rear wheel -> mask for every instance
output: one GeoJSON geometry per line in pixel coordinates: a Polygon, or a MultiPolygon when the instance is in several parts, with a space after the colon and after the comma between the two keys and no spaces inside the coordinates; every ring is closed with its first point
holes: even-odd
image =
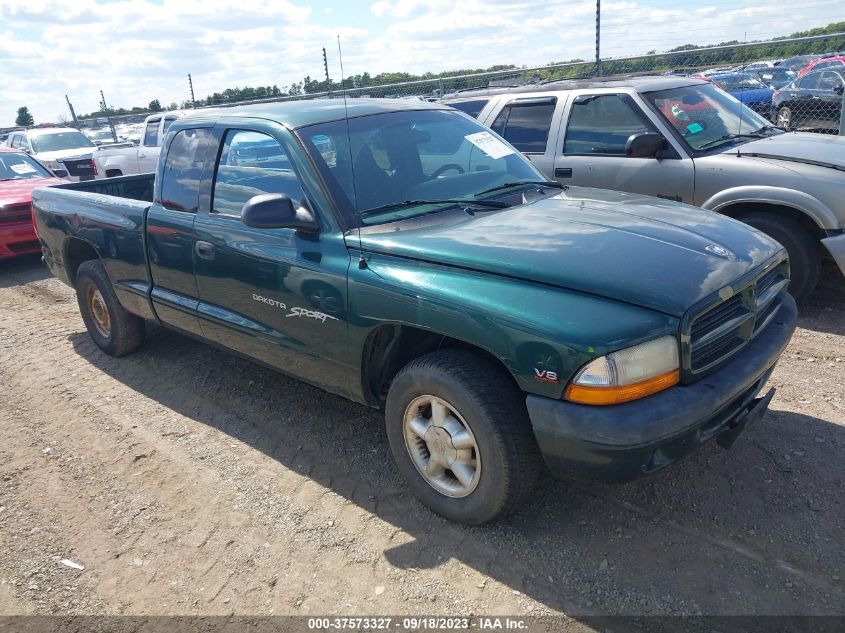
{"type": "Polygon", "coordinates": [[[104,268],[100,260],[89,260],[80,265],[76,278],[76,288],[78,303],[83,320],[90,335],[99,348],[111,356],[119,357],[137,350],[143,342],[145,330],[144,320],[126,311],[119,302],[104,268]]]}
{"type": "Polygon", "coordinates": [[[812,234],[796,220],[762,212],[757,212],[738,217],[738,219],[763,232],[783,245],[787,252],[790,262],[791,278],[788,291],[799,301],[805,299],[817,285],[820,276],[821,266],[821,260],[818,242],[812,234]]]}
{"type": "Polygon", "coordinates": [[[503,370],[483,357],[464,350],[443,350],[414,360],[399,372],[389,390],[386,406],[386,423],[389,442],[399,470],[424,504],[445,517],[458,522],[475,525],[484,523],[515,510],[530,496],[539,473],[541,461],[524,405],[524,396],[503,370]]]}

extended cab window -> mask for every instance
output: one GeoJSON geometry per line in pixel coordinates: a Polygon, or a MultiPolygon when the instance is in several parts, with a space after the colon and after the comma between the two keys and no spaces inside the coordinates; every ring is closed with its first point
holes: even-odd
{"type": "Polygon", "coordinates": [[[245,130],[228,130],[222,149],[215,177],[212,208],[214,212],[230,215],[240,216],[245,203],[254,196],[271,193],[281,193],[291,198],[296,207],[302,199],[302,190],[297,176],[293,170],[287,154],[278,141],[266,134],[245,130]]]}
{"type": "Polygon", "coordinates": [[[629,137],[634,134],[652,132],[653,130],[637,106],[625,95],[605,94],[601,95],[580,95],[573,102],[565,136],[563,154],[590,154],[624,156],[626,143],[629,137]]]}
{"type": "Polygon", "coordinates": [[[206,146],[211,139],[210,129],[199,128],[181,130],[174,137],[168,149],[163,171],[161,194],[162,205],[167,209],[191,212],[196,212],[198,208],[199,185],[203,169],[203,159],[206,146]]]}
{"type": "Polygon", "coordinates": [[[158,130],[161,119],[159,118],[148,121],[146,125],[143,142],[144,146],[154,147],[159,145],[158,136],[158,130]]]}
{"type": "Polygon", "coordinates": [[[556,105],[556,98],[544,98],[523,102],[513,102],[505,106],[494,122],[491,128],[505,138],[517,149],[526,153],[545,153],[553,115],[556,105]]]}
{"type": "Polygon", "coordinates": [[[453,102],[446,104],[451,107],[459,110],[477,119],[479,113],[489,101],[488,99],[476,99],[457,102],[453,102]]]}

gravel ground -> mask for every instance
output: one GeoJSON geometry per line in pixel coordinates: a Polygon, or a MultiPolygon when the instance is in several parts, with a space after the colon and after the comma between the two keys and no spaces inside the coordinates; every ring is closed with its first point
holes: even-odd
{"type": "Polygon", "coordinates": [[[48,275],[36,257],[0,265],[0,614],[495,614],[588,616],[598,614],[676,615],[681,614],[845,614],[845,285],[833,269],[805,307],[798,331],[770,381],[778,389],[769,414],[727,452],[713,445],[659,477],[619,487],[593,487],[544,479],[534,499],[517,517],[474,530],[451,524],[426,511],[408,492],[393,466],[379,414],[153,325],[145,348],[130,357],[115,360],[99,352],[85,332],[72,291],[48,275]],[[84,572],[64,565],[63,558],[84,566],[84,572]]]}

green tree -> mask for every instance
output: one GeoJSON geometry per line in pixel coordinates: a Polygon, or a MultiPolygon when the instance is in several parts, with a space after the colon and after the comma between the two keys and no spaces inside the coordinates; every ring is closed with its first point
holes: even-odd
{"type": "Polygon", "coordinates": [[[151,112],[159,112],[163,109],[158,99],[155,99],[150,102],[148,106],[148,110],[151,112]]]}
{"type": "Polygon", "coordinates": [[[17,116],[15,122],[17,126],[25,127],[29,127],[34,125],[34,121],[33,117],[26,106],[21,106],[17,111],[17,116]]]}

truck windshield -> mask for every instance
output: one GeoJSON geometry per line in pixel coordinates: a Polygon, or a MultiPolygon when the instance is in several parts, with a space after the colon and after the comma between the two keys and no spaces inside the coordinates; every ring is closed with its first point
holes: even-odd
{"type": "MultiPolygon", "coordinates": [[[[542,182],[543,177],[530,162],[494,133],[459,112],[444,109],[390,112],[353,118],[342,120],[299,128],[298,134],[320,170],[338,205],[353,223],[377,224],[434,212],[452,207],[464,201],[481,201],[542,182]]],[[[488,209],[504,206],[487,204],[488,209]]]]}
{"type": "Polygon", "coordinates": [[[643,96],[693,151],[701,151],[732,144],[742,140],[778,133],[777,129],[772,127],[768,121],[727,93],[713,84],[700,84],[653,92],[644,93],[643,96]]]}
{"type": "Polygon", "coordinates": [[[25,154],[16,152],[2,152],[0,155],[0,181],[17,180],[52,177],[52,174],[34,160],[25,154]]]}
{"type": "Polygon", "coordinates": [[[36,136],[31,139],[34,152],[39,153],[73,149],[94,147],[96,145],[80,132],[75,131],[71,132],[60,132],[36,136]]]}

